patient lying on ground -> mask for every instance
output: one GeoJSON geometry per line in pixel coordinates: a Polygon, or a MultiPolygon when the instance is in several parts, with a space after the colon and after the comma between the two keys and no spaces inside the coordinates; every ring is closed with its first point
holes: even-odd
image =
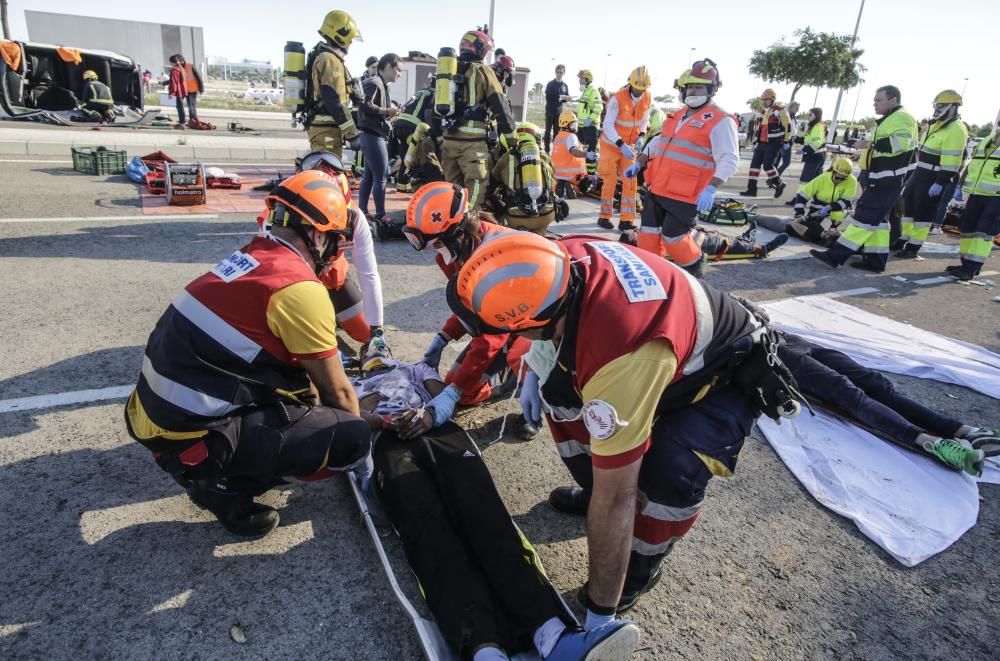
{"type": "Polygon", "coordinates": [[[454,407],[438,397],[446,387],[435,370],[424,364],[405,365],[387,356],[369,354],[364,359],[361,376],[353,381],[361,408],[376,436],[373,449],[374,477],[386,513],[402,542],[406,556],[446,641],[465,659],[505,659],[507,654],[536,649],[544,659],[582,658],[599,647],[618,647],[620,633],[612,628],[582,632],[544,573],[539,558],[512,520],[495,487],[488,468],[466,432],[449,420],[454,407]]]}

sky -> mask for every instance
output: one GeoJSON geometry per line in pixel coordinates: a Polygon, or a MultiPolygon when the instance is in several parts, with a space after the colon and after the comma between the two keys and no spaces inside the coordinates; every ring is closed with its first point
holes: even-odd
{"type": "MultiPolygon", "coordinates": [[[[607,1],[540,2],[527,0],[496,0],[493,36],[519,66],[531,68],[530,82],[548,82],[557,63],[566,64],[570,84],[579,68],[591,68],[597,84],[613,90],[624,84],[631,69],[645,64],[651,72],[654,94],[672,93],[672,83],[693,58],[710,57],[717,63],[724,83],[715,100],[725,109],[735,112],[746,111],[746,100],[770,86],[787,102],[792,84],[768,84],[749,75],[747,65],[754,49],[762,49],[802,28],[851,35],[861,1],[780,3],[768,9],[758,2],[722,0],[701,4],[642,0],[635,3],[636,11],[615,7],[607,1]]],[[[455,47],[464,31],[489,21],[490,0],[426,3],[398,0],[327,2],[303,0],[286,5],[267,0],[149,3],[121,0],[82,4],[77,0],[9,0],[11,29],[14,39],[27,39],[24,9],[198,26],[204,27],[206,56],[281,61],[285,41],[303,41],[308,48],[318,40],[317,30],[326,12],[337,7],[353,14],[365,40],[352,46],[347,62],[351,71],[359,74],[368,55],[417,50],[435,54],[441,46],[455,47]]],[[[962,118],[972,124],[992,123],[1000,108],[1000,76],[996,61],[996,42],[984,33],[1000,14],[996,0],[867,0],[858,33],[859,46],[864,49],[865,83],[843,95],[840,119],[873,116],[871,101],[877,87],[891,83],[902,89],[903,103],[918,119],[930,116],[932,99],[942,89],[966,90],[962,118]]],[[[797,97],[804,109],[817,105],[831,118],[838,90],[804,88],[797,97]]]]}

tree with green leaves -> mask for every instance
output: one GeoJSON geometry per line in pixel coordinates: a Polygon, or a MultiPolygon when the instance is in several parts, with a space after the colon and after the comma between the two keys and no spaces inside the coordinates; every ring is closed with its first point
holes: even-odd
{"type": "Polygon", "coordinates": [[[657,96],[653,97],[653,101],[659,104],[664,105],[668,105],[674,102],[675,98],[673,94],[664,94],[657,96]]]}
{"type": "Polygon", "coordinates": [[[764,50],[755,50],[750,60],[748,69],[751,74],[768,82],[790,83],[794,85],[790,102],[803,87],[851,88],[863,81],[862,74],[866,70],[859,60],[865,50],[852,46],[851,37],[822,32],[813,32],[810,27],[793,32],[799,43],[787,43],[784,38],[764,50]]]}

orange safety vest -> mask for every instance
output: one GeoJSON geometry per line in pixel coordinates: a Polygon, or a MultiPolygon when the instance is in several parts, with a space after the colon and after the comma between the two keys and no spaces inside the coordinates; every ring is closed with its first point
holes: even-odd
{"type": "Polygon", "coordinates": [[[711,132],[718,123],[725,120],[734,121],[730,115],[713,104],[708,104],[692,112],[687,121],[681,126],[684,110],[679,110],[669,115],[664,122],[661,133],[651,147],[645,178],[652,194],[693,204],[714,175],[716,164],[712,156],[711,132]]]}
{"type": "MultiPolygon", "coordinates": [[[[639,132],[643,119],[649,113],[651,102],[651,95],[648,91],[644,92],[637,103],[633,104],[633,100],[627,84],[613,95],[617,100],[618,110],[615,122],[615,129],[624,144],[635,145],[639,137],[639,132]]],[[[602,134],[602,140],[606,145],[616,146],[602,134]]]]}
{"type": "Polygon", "coordinates": [[[189,94],[199,92],[199,86],[193,70],[193,65],[189,63],[185,63],[183,67],[184,73],[185,74],[186,88],[189,94]]]}
{"type": "MultiPolygon", "coordinates": [[[[574,156],[569,150],[571,138],[575,134],[565,130],[558,133],[553,142],[552,159],[554,175],[557,180],[572,181],[579,177],[587,174],[585,157],[574,156]]],[[[580,144],[577,140],[577,147],[580,148],[580,144]]]]}

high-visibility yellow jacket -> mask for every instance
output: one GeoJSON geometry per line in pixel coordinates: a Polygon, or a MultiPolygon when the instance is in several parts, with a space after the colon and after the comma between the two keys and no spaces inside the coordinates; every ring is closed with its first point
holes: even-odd
{"type": "Polygon", "coordinates": [[[862,170],[867,170],[869,185],[888,186],[901,186],[904,176],[915,167],[912,161],[913,153],[917,146],[918,128],[916,120],[901,106],[897,106],[877,122],[871,146],[861,159],[862,170]]]}
{"type": "Polygon", "coordinates": [[[1000,196],[1000,132],[995,132],[980,141],[973,152],[965,175],[963,189],[966,193],[971,194],[994,197],[1000,196]]]}
{"type": "Polygon", "coordinates": [[[946,123],[936,122],[930,125],[926,135],[921,142],[918,150],[916,167],[934,174],[937,183],[946,184],[956,179],[963,163],[968,137],[968,132],[965,124],[956,118],[946,123]]]}
{"type": "Polygon", "coordinates": [[[819,207],[829,205],[831,209],[830,218],[838,222],[844,218],[846,213],[852,206],[853,200],[857,193],[858,182],[855,176],[851,175],[839,183],[834,183],[831,171],[827,171],[816,177],[809,182],[799,187],[795,200],[795,210],[797,214],[803,213],[806,203],[810,203],[814,206],[819,207]]]}
{"type": "Polygon", "coordinates": [[[825,151],[825,137],[826,129],[822,122],[817,122],[806,134],[803,139],[803,153],[807,156],[825,151]]]}
{"type": "Polygon", "coordinates": [[[577,106],[576,113],[581,127],[586,119],[592,120],[594,125],[599,126],[602,111],[604,106],[600,93],[593,83],[589,83],[581,94],[577,106]]]}

